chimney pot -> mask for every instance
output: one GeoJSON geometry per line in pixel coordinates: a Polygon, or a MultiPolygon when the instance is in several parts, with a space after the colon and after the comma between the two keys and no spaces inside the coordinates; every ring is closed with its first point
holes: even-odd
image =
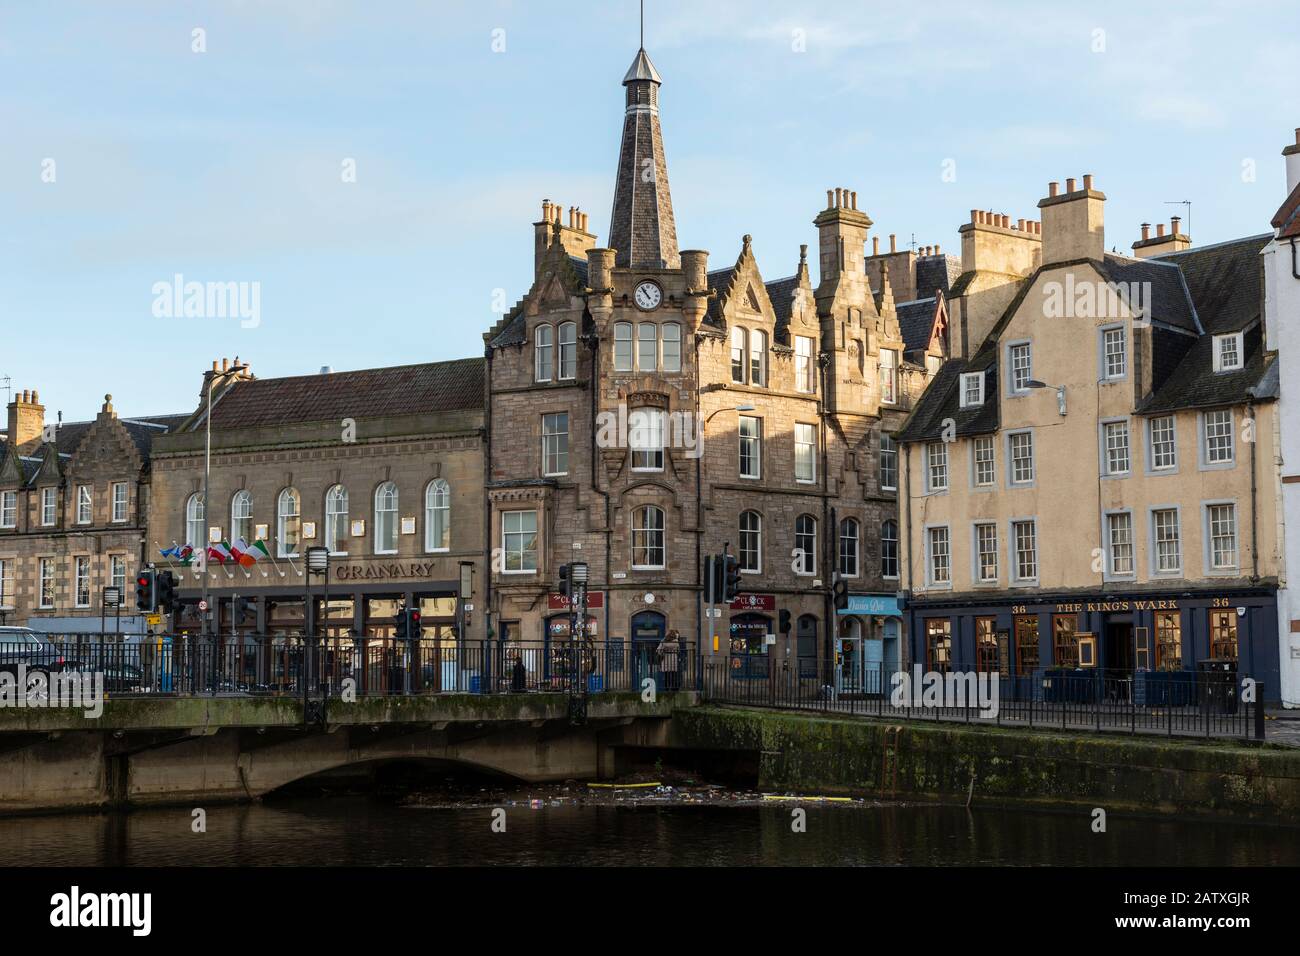
{"type": "Polygon", "coordinates": [[[1165,234],[1165,226],[1162,222],[1156,225],[1157,233],[1157,237],[1163,237],[1165,234]]]}
{"type": "Polygon", "coordinates": [[[897,251],[896,240],[896,234],[890,234],[889,238],[890,242],[890,253],[894,253],[897,251]]]}
{"type": "Polygon", "coordinates": [[[1150,238],[1150,223],[1141,223],[1141,236],[1142,240],[1146,240],[1150,238]]]}
{"type": "Polygon", "coordinates": [[[1001,223],[1000,223],[1003,228],[1010,228],[1010,222],[1009,215],[1003,213],[1000,218],[1001,218],[1001,223]]]}
{"type": "Polygon", "coordinates": [[[1180,234],[1180,217],[1175,216],[1171,218],[1171,231],[1172,235],[1176,236],[1180,234]]]}
{"type": "Polygon", "coordinates": [[[1066,183],[1066,193],[1069,194],[1075,192],[1076,179],[1072,178],[1067,178],[1066,183]]]}
{"type": "Polygon", "coordinates": [[[877,256],[879,253],[879,237],[872,237],[872,256],[877,256]]]}
{"type": "Polygon", "coordinates": [[[832,189],[827,189],[827,208],[829,209],[834,207],[834,194],[832,189]]]}
{"type": "Polygon", "coordinates": [[[1083,177],[1083,188],[1090,191],[1092,188],[1092,181],[1093,177],[1092,174],[1085,174],[1083,177]]]}
{"type": "Polygon", "coordinates": [[[854,190],[851,194],[851,207],[853,210],[857,210],[857,194],[854,190]]]}
{"type": "Polygon", "coordinates": [[[838,187],[835,190],[835,208],[841,208],[843,204],[843,189],[838,187]]]}
{"type": "Polygon", "coordinates": [[[1059,182],[1049,182],[1049,197],[1054,197],[1058,195],[1059,182]]]}
{"type": "Polygon", "coordinates": [[[1295,133],[1296,145],[1300,145],[1300,128],[1296,128],[1295,133]]]}
{"type": "Polygon", "coordinates": [[[935,256],[940,255],[940,247],[937,243],[934,247],[934,252],[935,256]]]}

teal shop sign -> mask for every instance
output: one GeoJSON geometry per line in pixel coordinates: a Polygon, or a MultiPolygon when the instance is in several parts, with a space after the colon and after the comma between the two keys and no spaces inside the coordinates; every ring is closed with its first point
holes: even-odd
{"type": "Polygon", "coordinates": [[[875,616],[902,616],[897,595],[873,595],[851,594],[847,596],[848,602],[847,607],[837,612],[841,614],[855,614],[875,616]]]}

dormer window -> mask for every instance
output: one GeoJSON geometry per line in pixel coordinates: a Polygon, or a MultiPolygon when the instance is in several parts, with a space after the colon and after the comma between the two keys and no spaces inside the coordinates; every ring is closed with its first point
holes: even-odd
{"type": "Polygon", "coordinates": [[[960,407],[965,408],[980,407],[984,402],[984,372],[962,373],[961,380],[960,407]]]}
{"type": "Polygon", "coordinates": [[[1214,359],[1214,372],[1226,372],[1240,370],[1244,365],[1243,332],[1238,332],[1224,335],[1216,335],[1213,340],[1214,359]]]}

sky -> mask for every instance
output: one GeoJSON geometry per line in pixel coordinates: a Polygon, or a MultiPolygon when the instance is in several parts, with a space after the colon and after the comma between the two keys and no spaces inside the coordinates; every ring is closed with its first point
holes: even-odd
{"type": "MultiPolygon", "coordinates": [[[[240,356],[260,378],[481,356],[483,335],[527,290],[532,278],[532,228],[545,198],[589,212],[591,229],[605,244],[622,116],[622,77],[639,47],[636,0],[423,2],[293,0],[39,4],[0,0],[0,390],[38,388],[50,421],[91,419],[108,392],[123,417],[192,411],[213,358],[240,356]],[[237,283],[248,309],[240,316],[167,314],[178,275],[183,283],[237,283]]],[[[878,236],[959,252],[958,229],[975,207],[1033,219],[1049,182],[1090,173],[1106,196],[1106,245],[1127,253],[1141,224],[1180,215],[1196,246],[1264,232],[1285,195],[1282,151],[1299,125],[1300,4],[1285,2],[1095,3],[647,0],[644,44],[663,78],[661,118],[680,247],[709,249],[711,269],[733,263],[748,233],[765,279],[792,274],[829,186],[854,189],[878,236]]]]}

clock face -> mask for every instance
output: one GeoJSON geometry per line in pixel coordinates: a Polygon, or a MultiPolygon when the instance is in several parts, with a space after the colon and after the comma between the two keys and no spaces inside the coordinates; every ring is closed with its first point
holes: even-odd
{"type": "Polygon", "coordinates": [[[661,288],[654,281],[644,281],[635,288],[634,299],[637,306],[644,310],[651,310],[656,308],[660,305],[663,295],[661,288]]]}

